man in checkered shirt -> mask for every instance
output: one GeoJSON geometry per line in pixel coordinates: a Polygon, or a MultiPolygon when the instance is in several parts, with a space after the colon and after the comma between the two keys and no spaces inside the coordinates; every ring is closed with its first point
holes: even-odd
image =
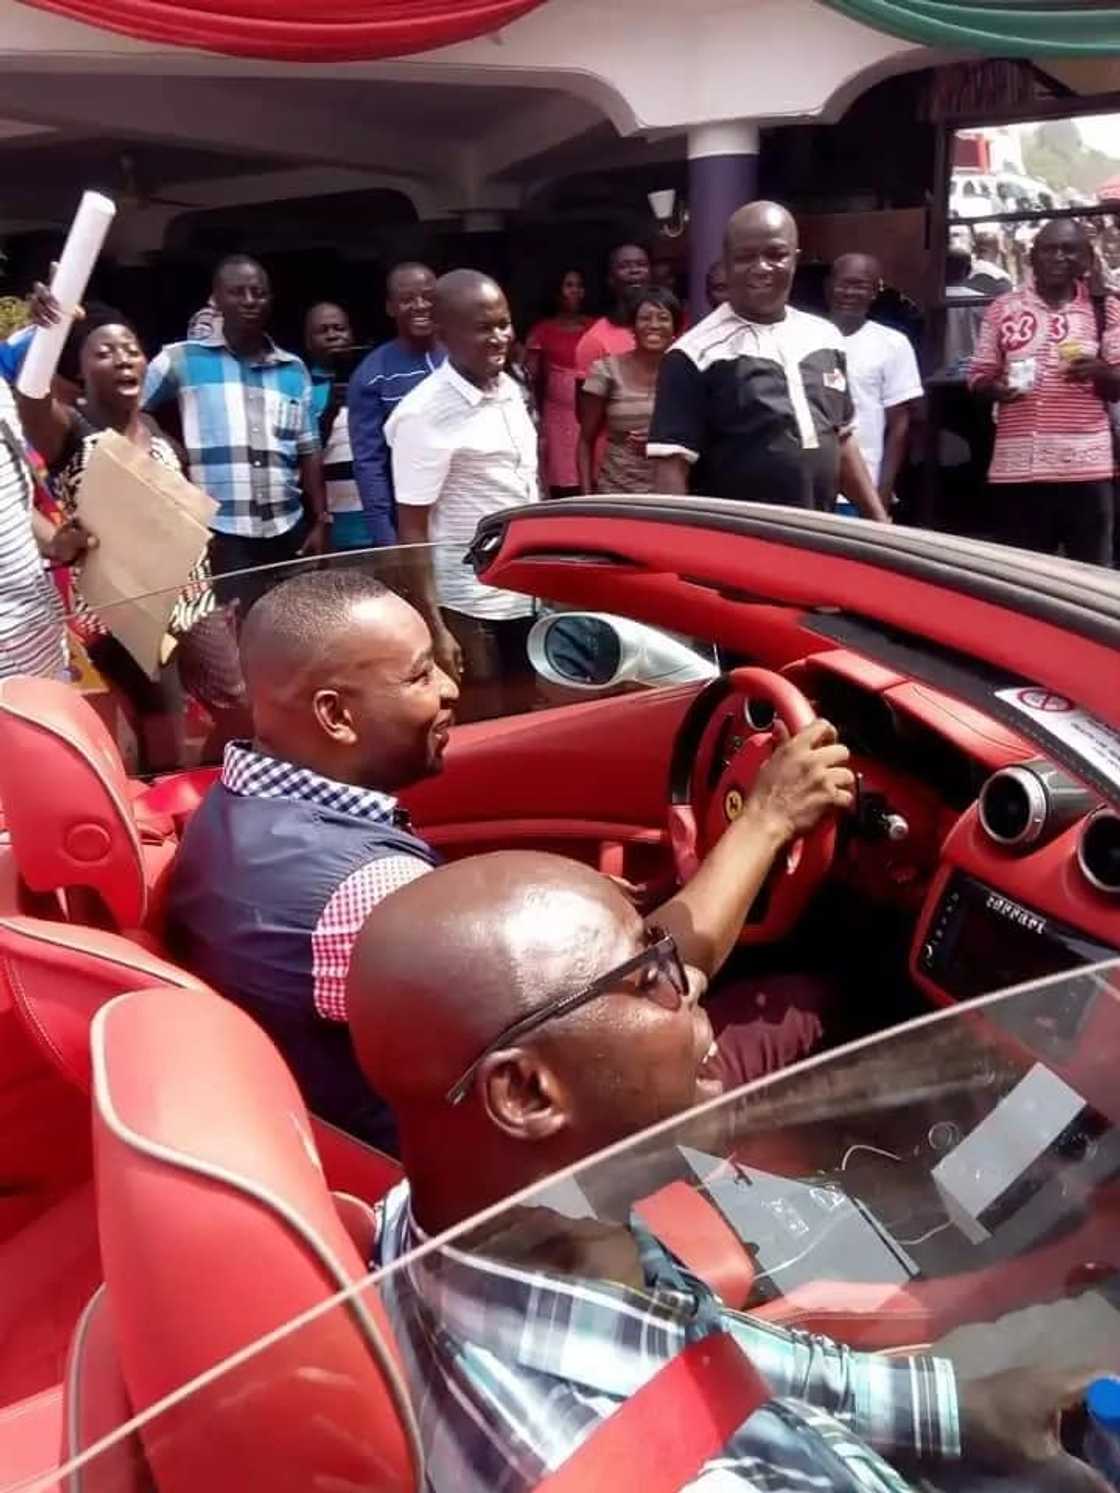
{"type": "MultiPolygon", "coordinates": [[[[242,632],[242,662],[254,720],[255,740],[228,746],[221,777],[187,827],[172,877],[168,909],[169,938],[181,962],[255,1016],[285,1055],[313,1112],[377,1144],[394,1145],[386,1108],[366,1087],[350,1048],[345,988],[353,942],[374,904],[436,865],[437,855],[412,830],[395,794],[441,769],[459,690],[435,662],[429,628],[414,609],[365,572],[342,570],[297,576],[268,592],[251,611],[242,632]]],[[[833,728],[820,721],[778,749],[760,774],[743,815],[727,831],[693,879],[655,914],[680,928],[693,961],[710,975],[723,965],[779,849],[814,826],[824,812],[851,802],[852,777],[833,728]]],[[[787,1031],[773,1003],[763,1013],[752,989],[742,1010],[729,1011],[725,1054],[730,1072],[747,1077],[802,1056],[820,1029],[793,1012],[787,1031]]]]}
{"type": "MultiPolygon", "coordinates": [[[[215,271],[212,298],[220,319],[211,336],[167,345],[150,364],[144,388],[145,410],[177,403],[191,479],[220,505],[211,523],[210,567],[215,575],[279,563],[327,549],[329,519],[309,372],[301,359],[282,350],[266,335],[273,297],[267,272],[250,257],[239,255],[224,259],[215,271]]],[[[245,611],[269,583],[267,577],[218,586],[222,601],[239,598],[245,611]]]]}

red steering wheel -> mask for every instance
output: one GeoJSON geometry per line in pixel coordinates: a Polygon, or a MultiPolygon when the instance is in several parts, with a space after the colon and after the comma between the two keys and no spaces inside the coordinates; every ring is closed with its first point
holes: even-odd
{"type": "MultiPolygon", "coordinates": [[[[773,720],[781,720],[792,736],[814,721],[816,713],[805,695],[784,676],[762,668],[741,668],[716,678],[696,697],[677,734],[670,771],[669,833],[678,875],[683,884],[692,878],[703,859],[733,821],[742,814],[760,769],[774,751],[773,720]]],[[[778,858],[745,923],[740,939],[747,943],[772,943],[790,932],[829,871],[835,855],[837,832],[836,817],[828,813],[808,835],[792,843],[778,858]]]]}

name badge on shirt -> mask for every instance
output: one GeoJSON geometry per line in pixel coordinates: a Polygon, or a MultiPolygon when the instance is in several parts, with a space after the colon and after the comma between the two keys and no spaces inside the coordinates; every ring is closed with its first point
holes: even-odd
{"type": "Polygon", "coordinates": [[[823,382],[825,387],[842,394],[847,391],[848,384],[844,373],[840,368],[823,372],[823,382]]]}

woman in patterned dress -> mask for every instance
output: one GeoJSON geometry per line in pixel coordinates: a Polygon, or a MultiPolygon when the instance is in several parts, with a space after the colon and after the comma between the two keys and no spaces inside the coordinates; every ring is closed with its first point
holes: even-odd
{"type": "MultiPolygon", "coordinates": [[[[73,625],[97,670],[124,697],[136,724],[142,770],[157,771],[182,765],[184,754],[182,688],[204,705],[219,728],[243,724],[245,699],[232,617],[216,604],[204,554],[176,604],[168,629],[177,646],[173,655],[153,681],[81,597],[80,573],[75,579],[73,625]]],[[[48,465],[54,492],[67,519],[75,517],[81,482],[93,451],[106,430],[116,430],[158,462],[181,471],[181,461],[173,445],[139,408],[147,361],[135,331],[120,314],[104,309],[77,324],[84,403],[76,408],[49,396],[36,400],[18,395],[19,413],[26,437],[48,465]]],[[[40,324],[50,324],[58,309],[41,293],[32,308],[40,324]]]]}
{"type": "Polygon", "coordinates": [[[636,346],[632,352],[610,355],[593,364],[582,387],[578,459],[581,493],[647,494],[654,490],[655,482],[645,449],[662,359],[681,330],[684,310],[675,296],[663,287],[647,286],[633,293],[628,305],[629,323],[635,332],[636,346]],[[597,444],[605,427],[606,444],[597,473],[594,469],[597,444]]]}

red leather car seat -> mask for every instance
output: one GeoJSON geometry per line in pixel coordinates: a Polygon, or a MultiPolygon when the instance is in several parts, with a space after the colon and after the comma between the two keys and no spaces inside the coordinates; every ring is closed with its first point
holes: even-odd
{"type": "Polygon", "coordinates": [[[383,1308],[368,1288],[319,1313],[339,1291],[362,1280],[367,1268],[329,1195],[296,1083],[261,1030],[238,1008],[210,994],[183,1001],[175,990],[159,990],[119,997],[99,1012],[93,1024],[94,1133],[101,1249],[122,1376],[131,1404],[140,1412],[306,1312],[312,1318],[229,1370],[215,1374],[140,1431],[159,1493],[240,1493],[251,1486],[282,1493],[329,1485],[412,1491],[422,1480],[417,1436],[383,1308]]]}
{"type": "Polygon", "coordinates": [[[154,1486],[138,1433],[115,1434],[132,1418],[132,1409],[121,1373],[106,1290],[102,1284],[92,1296],[80,1318],[72,1340],[63,1387],[63,1414],[60,1462],[65,1465],[112,1435],[111,1445],[83,1462],[66,1480],[66,1493],[154,1493],[154,1486]]]}
{"type": "MultiPolygon", "coordinates": [[[[119,935],[24,917],[0,917],[0,1240],[13,1229],[2,1224],[15,1201],[26,1194],[42,1193],[57,1196],[62,1189],[86,1180],[91,1169],[87,1094],[90,1088],[89,1029],[96,1010],[119,993],[160,984],[199,992],[207,988],[185,972],[119,935]]],[[[28,1220],[12,1217],[13,1228],[28,1220]]],[[[0,1294],[9,1283],[0,1282],[0,1294]]]]}
{"type": "MultiPolygon", "coordinates": [[[[190,973],[118,934],[20,916],[0,917],[0,1022],[4,1009],[10,1010],[43,1060],[71,1086],[87,1094],[91,1086],[89,1032],[94,1015],[108,1000],[122,993],[157,986],[174,986],[197,992],[210,988],[190,973]]],[[[13,1053],[10,1041],[0,1051],[0,1090],[13,1053]]],[[[5,1141],[0,1131],[0,1155],[5,1141]]]]}
{"type": "MultiPolygon", "coordinates": [[[[161,985],[196,993],[208,988],[187,972],[121,935],[20,916],[0,917],[0,1241],[26,1224],[65,1188],[87,1180],[91,1168],[88,1098],[91,1082],[89,1031],[95,1013],[109,1000],[124,992],[161,985]]],[[[374,1201],[401,1178],[400,1163],[316,1117],[312,1130],[332,1186],[374,1201]]],[[[9,1285],[0,1274],[0,1311],[9,1285]]]]}
{"type": "Polygon", "coordinates": [[[132,791],[114,741],[94,710],[70,684],[25,675],[0,681],[0,803],[21,879],[37,893],[73,892],[77,888],[96,895],[96,908],[76,898],[70,909],[71,921],[96,920],[97,907],[103,908],[111,927],[125,931],[145,926],[157,910],[159,887],[174,855],[175,843],[170,821],[147,820],[139,825],[133,808],[132,791]]]}
{"type": "Polygon", "coordinates": [[[0,918],[0,1405],[58,1382],[72,1328],[90,1292],[101,1277],[91,1184],[89,1030],[95,1011],[120,993],[156,985],[178,986],[183,996],[206,990],[196,979],[119,935],[18,916],[0,918]]]}

